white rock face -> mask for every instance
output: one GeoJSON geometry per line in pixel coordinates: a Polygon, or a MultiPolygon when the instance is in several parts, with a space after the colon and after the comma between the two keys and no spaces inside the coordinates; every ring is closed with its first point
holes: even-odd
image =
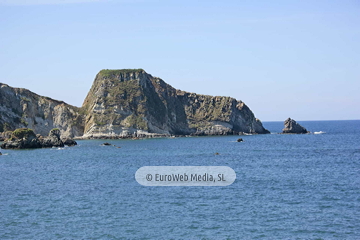
{"type": "Polygon", "coordinates": [[[85,124],[84,136],[116,135],[121,136],[135,136],[143,134],[150,135],[154,134],[169,135],[225,135],[243,133],[269,133],[246,105],[242,102],[230,97],[210,96],[176,90],[159,78],[154,77],[139,69],[134,71],[124,70],[103,70],[97,75],[91,88],[84,102],[83,107],[87,113],[85,124]]]}
{"type": "Polygon", "coordinates": [[[12,88],[5,84],[0,84],[0,123],[4,131],[9,130],[14,130],[17,128],[25,128],[25,127],[33,129],[36,134],[47,135],[52,128],[59,128],[61,131],[61,136],[64,138],[68,138],[76,136],[81,136],[83,133],[82,120],[77,108],[60,101],[38,95],[26,89],[12,88]]]}
{"type": "Polygon", "coordinates": [[[25,127],[33,129],[36,134],[46,135],[52,128],[60,128],[62,138],[74,137],[93,138],[151,137],[175,135],[225,135],[245,133],[269,133],[262,125],[261,121],[255,118],[254,114],[243,102],[230,97],[213,96],[203,95],[177,90],[159,78],[154,77],[140,69],[125,69],[121,70],[103,70],[98,73],[81,109],[57,100],[41,96],[24,89],[12,88],[5,84],[0,84],[0,132],[12,130],[25,127]]]}

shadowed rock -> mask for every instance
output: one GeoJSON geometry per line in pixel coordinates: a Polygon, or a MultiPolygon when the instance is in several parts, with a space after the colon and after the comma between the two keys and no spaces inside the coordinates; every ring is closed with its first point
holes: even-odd
{"type": "Polygon", "coordinates": [[[16,149],[37,148],[41,148],[60,147],[64,147],[64,144],[60,138],[60,129],[52,129],[47,137],[43,137],[39,135],[36,135],[32,129],[24,128],[16,129],[16,130],[12,132],[11,137],[4,142],[1,146],[1,148],[6,149],[16,149]]]}
{"type": "Polygon", "coordinates": [[[42,147],[46,148],[47,147],[64,147],[64,144],[60,138],[60,130],[56,128],[51,130],[50,131],[48,137],[42,138],[40,138],[40,141],[42,145],[42,147]]]}
{"type": "Polygon", "coordinates": [[[77,143],[75,140],[71,139],[67,139],[65,140],[64,141],[64,145],[70,146],[74,146],[78,144],[77,143]]]}
{"type": "Polygon", "coordinates": [[[282,132],[284,134],[304,134],[309,133],[308,131],[294,120],[290,118],[289,118],[285,120],[284,125],[285,126],[282,132]]]}
{"type": "Polygon", "coordinates": [[[1,148],[6,149],[14,149],[35,148],[42,148],[41,144],[39,140],[36,136],[32,129],[24,128],[20,128],[12,132],[12,134],[10,138],[6,140],[6,142],[1,145],[1,148]]]}

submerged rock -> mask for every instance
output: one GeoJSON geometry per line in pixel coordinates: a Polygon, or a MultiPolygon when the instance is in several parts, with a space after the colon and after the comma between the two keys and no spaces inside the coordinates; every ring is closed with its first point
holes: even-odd
{"type": "Polygon", "coordinates": [[[237,139],[237,142],[243,142],[243,140],[244,139],[241,138],[237,139]]]}
{"type": "Polygon", "coordinates": [[[303,134],[310,133],[304,127],[299,124],[294,120],[290,118],[289,118],[285,120],[284,125],[285,126],[283,130],[282,131],[283,134],[303,134]]]}

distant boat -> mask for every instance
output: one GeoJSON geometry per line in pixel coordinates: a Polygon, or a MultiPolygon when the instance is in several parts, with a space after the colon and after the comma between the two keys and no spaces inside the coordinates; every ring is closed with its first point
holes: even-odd
{"type": "Polygon", "coordinates": [[[323,134],[327,132],[319,131],[318,132],[314,132],[314,134],[323,134]]]}

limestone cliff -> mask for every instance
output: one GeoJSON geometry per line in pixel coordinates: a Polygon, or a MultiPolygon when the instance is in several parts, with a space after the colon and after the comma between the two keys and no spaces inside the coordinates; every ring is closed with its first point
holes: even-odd
{"type": "MultiPolygon", "coordinates": [[[[18,128],[32,128],[36,134],[46,135],[52,128],[60,128],[62,138],[77,137],[90,138],[163,136],[170,135],[221,135],[247,133],[269,133],[255,117],[251,110],[242,102],[230,97],[208,96],[177,90],[159,78],[151,76],[141,69],[125,69],[121,70],[103,70],[98,73],[81,109],[59,101],[38,95],[28,90],[19,88],[13,88],[0,83],[0,132],[11,131],[18,128]]],[[[6,138],[6,133],[1,133],[0,138],[6,138]]]]}
{"type": "Polygon", "coordinates": [[[269,133],[246,105],[242,102],[230,97],[217,97],[202,95],[176,90],[159,78],[154,77],[140,69],[103,70],[98,73],[82,107],[86,115],[84,137],[102,137],[117,136],[124,137],[131,136],[168,135],[172,134],[179,135],[219,135],[244,133],[269,133]]]}
{"type": "Polygon", "coordinates": [[[69,138],[67,137],[81,136],[83,133],[83,122],[82,117],[79,113],[79,109],[66,103],[42,96],[40,96],[26,89],[18,88],[13,88],[5,84],[0,83],[0,132],[7,131],[12,131],[18,128],[28,128],[33,129],[36,134],[47,135],[52,128],[60,128],[62,137],[69,138]]]}
{"type": "Polygon", "coordinates": [[[189,125],[190,128],[196,131],[195,135],[222,135],[244,133],[269,133],[268,130],[264,129],[260,120],[256,118],[252,112],[245,103],[242,102],[230,97],[225,97],[201,95],[193,93],[189,93],[177,90],[177,94],[183,104],[189,125]]]}

